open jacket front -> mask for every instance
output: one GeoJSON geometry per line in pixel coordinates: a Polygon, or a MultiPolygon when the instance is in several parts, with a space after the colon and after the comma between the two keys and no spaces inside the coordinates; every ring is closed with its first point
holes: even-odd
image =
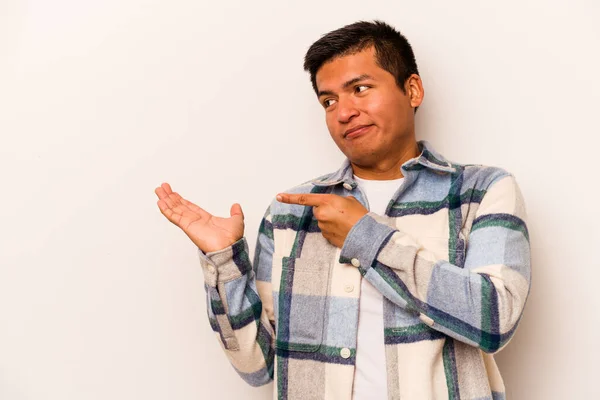
{"type": "MultiPolygon", "coordinates": [[[[405,179],[382,216],[369,212],[350,231],[341,249],[330,244],[321,234],[311,207],[272,202],[261,223],[253,263],[250,259],[245,237],[224,250],[206,254],[199,252],[204,275],[210,323],[236,371],[251,385],[258,386],[275,379],[274,398],[298,400],[320,399],[351,400],[354,373],[361,279],[366,279],[384,295],[384,331],[389,399],[505,399],[504,385],[493,357],[512,337],[520,320],[530,287],[530,247],[523,198],[514,177],[500,168],[451,163],[435,151],[427,141],[419,141],[421,155],[401,165],[405,179]]],[[[287,193],[327,193],[356,197],[368,210],[368,203],[354,180],[350,163],[347,159],[339,170],[290,189],[287,193]]]]}

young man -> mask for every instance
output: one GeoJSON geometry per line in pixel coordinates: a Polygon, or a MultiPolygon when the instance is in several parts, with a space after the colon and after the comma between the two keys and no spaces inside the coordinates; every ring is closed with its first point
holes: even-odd
{"type": "Polygon", "coordinates": [[[310,46],[304,62],[324,111],[331,137],[347,158],[340,169],[279,194],[269,206],[261,224],[253,264],[249,258],[241,207],[234,203],[229,218],[215,217],[176,194],[166,183],[156,189],[160,211],[187,234],[198,247],[204,275],[210,323],[235,369],[250,385],[262,385],[274,379],[278,399],[503,399],[506,392],[493,355],[513,337],[530,289],[530,249],[523,198],[513,176],[500,168],[450,163],[426,142],[416,140],[414,116],[425,95],[413,53],[405,37],[388,25],[377,22],[358,22],[329,33],[310,46]]]}

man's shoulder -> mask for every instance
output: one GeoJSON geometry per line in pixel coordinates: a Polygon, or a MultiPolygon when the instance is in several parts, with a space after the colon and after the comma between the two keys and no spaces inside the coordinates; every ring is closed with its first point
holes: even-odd
{"type": "Polygon", "coordinates": [[[420,141],[421,146],[424,148],[422,156],[422,160],[421,164],[432,167],[442,173],[454,172],[454,176],[461,178],[462,188],[471,188],[484,189],[489,187],[496,182],[512,175],[512,173],[501,167],[491,165],[475,163],[454,162],[450,160],[443,155],[436,151],[430,143],[426,141],[420,141]]]}
{"type": "MultiPolygon", "coordinates": [[[[335,171],[330,173],[324,174],[298,184],[281,191],[283,193],[298,194],[319,193],[323,193],[327,191],[326,189],[330,184],[329,180],[335,175],[335,171]]],[[[273,198],[270,208],[272,214],[287,214],[292,213],[292,214],[301,212],[304,208],[303,206],[291,204],[281,203],[274,199],[273,198]]]]}
{"type": "Polygon", "coordinates": [[[484,190],[490,188],[495,183],[507,177],[514,177],[512,173],[504,168],[496,166],[481,164],[461,164],[453,163],[454,167],[461,171],[462,187],[484,190]]]}

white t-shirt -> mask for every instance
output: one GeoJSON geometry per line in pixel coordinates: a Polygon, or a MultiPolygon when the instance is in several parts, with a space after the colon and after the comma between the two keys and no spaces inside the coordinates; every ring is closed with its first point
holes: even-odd
{"type": "MultiPolygon", "coordinates": [[[[359,314],[356,355],[356,365],[353,390],[353,400],[387,400],[387,376],[384,337],[383,308],[383,296],[366,279],[362,279],[359,306],[359,314]]],[[[405,178],[384,181],[366,180],[353,176],[368,200],[370,211],[383,216],[389,202],[405,178]]]]}

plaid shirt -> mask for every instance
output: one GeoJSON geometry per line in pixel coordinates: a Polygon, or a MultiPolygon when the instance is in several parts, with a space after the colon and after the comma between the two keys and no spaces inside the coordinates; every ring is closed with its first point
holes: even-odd
{"type": "MultiPolygon", "coordinates": [[[[361,279],[366,279],[383,294],[384,334],[389,399],[505,399],[504,385],[493,357],[512,337],[519,321],[530,289],[530,247],[523,198],[514,177],[500,168],[452,163],[434,151],[429,142],[419,141],[421,155],[402,164],[404,183],[391,199],[383,216],[370,212],[360,219],[350,231],[341,249],[332,245],[322,236],[311,207],[272,201],[261,222],[253,264],[244,237],[226,249],[206,254],[199,252],[205,279],[209,321],[230,361],[241,377],[254,387],[275,380],[274,397],[278,399],[351,399],[355,364],[358,311],[361,279]]],[[[350,163],[347,159],[340,170],[292,188],[288,193],[328,193],[356,197],[368,210],[368,202],[355,181],[350,163]]]]}

